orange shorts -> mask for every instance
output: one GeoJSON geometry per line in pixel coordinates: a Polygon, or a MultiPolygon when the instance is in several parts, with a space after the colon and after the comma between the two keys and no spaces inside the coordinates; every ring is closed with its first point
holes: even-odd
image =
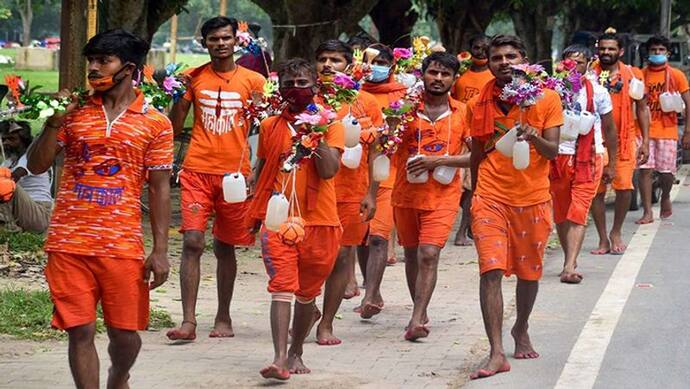
{"type": "Polygon", "coordinates": [[[249,209],[249,201],[238,203],[226,203],[223,198],[222,187],[223,175],[199,173],[183,170],[179,176],[181,187],[181,206],[182,224],[179,232],[192,231],[206,231],[209,218],[215,211],[215,216],[212,233],[214,237],[220,241],[229,245],[250,246],[254,244],[255,236],[246,228],[245,217],[249,209]]]}
{"type": "Polygon", "coordinates": [[[590,207],[593,199],[597,193],[603,171],[604,159],[603,155],[597,155],[595,165],[594,180],[587,183],[574,183],[574,167],[575,155],[559,155],[554,162],[558,165],[560,177],[551,179],[551,184],[550,188],[553,201],[553,216],[555,224],[559,224],[567,220],[580,225],[585,225],[590,207]]]}
{"type": "Polygon", "coordinates": [[[287,245],[281,242],[277,234],[262,228],[260,235],[261,239],[263,261],[269,278],[268,291],[274,295],[295,295],[299,302],[307,303],[316,298],[320,293],[322,287],[332,270],[338,253],[342,231],[341,227],[327,226],[306,226],[304,239],[301,243],[291,246],[287,245]]]}
{"type": "Polygon", "coordinates": [[[49,285],[52,301],[54,305],[53,318],[51,324],[54,328],[67,329],[96,321],[96,306],[100,300],[106,326],[124,330],[146,330],[149,318],[149,290],[144,278],[144,261],[140,259],[120,259],[116,258],[87,256],[57,252],[49,252],[47,265],[44,272],[49,285]]]}
{"type": "Polygon", "coordinates": [[[360,203],[337,203],[337,211],[343,230],[342,236],[340,240],[341,246],[356,246],[361,244],[364,240],[366,236],[368,228],[368,222],[363,221],[363,217],[360,213],[360,203]]]}
{"type": "Polygon", "coordinates": [[[394,216],[400,245],[404,247],[416,247],[420,245],[432,245],[444,248],[458,212],[458,209],[452,210],[441,209],[435,210],[422,210],[411,208],[406,208],[394,207],[394,216]]]}
{"type": "Polygon", "coordinates": [[[507,277],[514,273],[520,279],[534,281],[541,279],[544,252],[552,229],[551,201],[525,207],[514,207],[483,197],[474,195],[471,211],[472,217],[472,229],[475,244],[479,257],[480,275],[492,270],[503,270],[507,277]]]}
{"type": "Polygon", "coordinates": [[[391,199],[393,190],[392,188],[385,188],[379,187],[376,200],[376,212],[374,217],[370,222],[369,235],[374,235],[389,240],[392,232],[395,226],[393,211],[393,207],[391,203],[391,199]]]}
{"type": "MultiPolygon", "coordinates": [[[[624,161],[618,156],[616,163],[615,176],[610,186],[615,190],[623,191],[624,190],[634,190],[633,179],[634,172],[637,167],[637,159],[636,161],[637,150],[636,143],[634,139],[631,145],[633,157],[631,159],[624,161]]],[[[602,180],[599,185],[596,193],[605,193],[607,189],[607,186],[602,180]]],[[[604,162],[604,166],[608,165],[609,157],[607,153],[605,153],[604,162]]]]}

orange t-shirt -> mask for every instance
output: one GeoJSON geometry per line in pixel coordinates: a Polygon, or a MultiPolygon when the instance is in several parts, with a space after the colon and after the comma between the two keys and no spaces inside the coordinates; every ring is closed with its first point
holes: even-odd
{"type": "Polygon", "coordinates": [[[665,66],[657,69],[648,66],[644,69],[646,90],[648,95],[648,105],[651,113],[650,134],[650,138],[659,139],[678,139],[677,112],[662,112],[659,100],[659,96],[666,91],[684,93],[690,89],[687,79],[683,72],[678,69],[669,66],[668,74],[665,66]],[[667,86],[667,77],[671,78],[669,84],[667,86]]]}
{"type": "Polygon", "coordinates": [[[173,139],[172,126],[167,117],[145,102],[143,94],[137,91],[137,98],[119,118],[108,124],[99,96],[94,96],[84,106],[69,114],[57,135],[58,143],[65,152],[64,168],[45,246],[46,251],[61,252],[91,256],[144,259],[143,235],[141,221],[141,192],[148,170],[168,170],[172,168],[173,154],[173,139]]]}
{"type": "Polygon", "coordinates": [[[398,207],[426,210],[449,209],[457,210],[461,192],[460,171],[448,186],[440,183],[432,177],[433,171],[428,172],[429,177],[427,182],[422,184],[415,184],[407,182],[407,171],[405,167],[409,157],[418,154],[439,156],[444,155],[459,155],[469,135],[469,128],[466,124],[466,105],[449,97],[450,110],[440,116],[435,122],[431,122],[423,113],[423,103],[420,107],[415,119],[407,125],[402,136],[402,142],[394,157],[399,167],[392,196],[392,205],[398,207]],[[417,141],[421,137],[421,144],[417,141]]]}
{"type": "MultiPolygon", "coordinates": [[[[550,200],[549,160],[537,152],[534,146],[530,145],[530,164],[526,169],[522,170],[515,169],[511,158],[506,157],[496,150],[492,151],[480,162],[475,193],[480,196],[492,199],[505,204],[518,207],[535,205],[550,200]]],[[[559,127],[563,124],[563,118],[561,102],[558,94],[551,90],[544,90],[544,96],[533,105],[524,110],[523,117],[528,125],[535,128],[540,135],[548,128],[559,127]]],[[[511,129],[520,119],[520,109],[515,105],[506,116],[494,103],[495,115],[494,125],[502,132],[511,129]]],[[[477,102],[478,98],[474,98],[468,102],[468,115],[467,122],[472,124],[472,114],[477,102]]]]}
{"type": "Polygon", "coordinates": [[[375,98],[370,94],[360,90],[357,100],[350,105],[343,105],[339,111],[337,116],[337,120],[341,120],[349,113],[358,121],[362,129],[360,143],[363,149],[361,161],[358,169],[351,169],[344,166],[342,162],[338,172],[335,178],[336,186],[337,202],[342,203],[360,202],[367,193],[369,185],[369,163],[368,159],[369,145],[375,140],[378,135],[377,130],[383,123],[383,118],[382,113],[375,98]]]}
{"type": "Polygon", "coordinates": [[[250,171],[250,153],[248,140],[249,125],[242,116],[242,109],[250,98],[252,90],[262,92],[265,79],[259,74],[238,65],[235,70],[225,73],[218,73],[213,70],[210,64],[191,80],[191,86],[182,98],[194,103],[194,122],[191,141],[182,167],[191,171],[212,174],[223,174],[240,170],[247,176],[250,171]]]}
{"type": "MultiPolygon", "coordinates": [[[[341,226],[337,211],[335,179],[320,179],[319,184],[317,202],[316,206],[311,210],[306,209],[307,181],[307,169],[301,168],[295,172],[295,186],[298,204],[300,205],[301,214],[306,226],[341,226]]],[[[268,150],[273,147],[274,142],[282,142],[284,151],[281,155],[281,160],[287,157],[291,150],[291,131],[286,120],[280,116],[273,116],[262,121],[260,129],[257,158],[265,160],[268,150]]],[[[328,145],[342,151],[344,147],[344,129],[341,123],[336,121],[329,127],[324,139],[328,145]]],[[[274,190],[278,192],[284,192],[285,196],[289,199],[292,192],[292,181],[289,177],[290,173],[280,171],[276,176],[274,190]],[[285,182],[285,188],[282,187],[285,182]]],[[[316,174],[314,169],[311,174],[316,174]]],[[[305,163],[313,163],[311,160],[305,163]]]]}
{"type": "MultiPolygon", "coordinates": [[[[397,101],[404,98],[406,94],[406,90],[401,90],[391,93],[386,93],[372,94],[376,100],[381,111],[384,109],[389,107],[391,102],[397,101]]],[[[391,161],[389,178],[386,180],[380,183],[379,188],[385,188],[392,189],[396,180],[397,168],[394,162],[394,157],[391,161]]]]}
{"type": "Polygon", "coordinates": [[[466,103],[473,97],[479,94],[485,85],[494,78],[490,70],[487,68],[486,70],[479,72],[472,71],[471,69],[462,74],[457,80],[452,91],[452,96],[461,102],[466,103]]]}

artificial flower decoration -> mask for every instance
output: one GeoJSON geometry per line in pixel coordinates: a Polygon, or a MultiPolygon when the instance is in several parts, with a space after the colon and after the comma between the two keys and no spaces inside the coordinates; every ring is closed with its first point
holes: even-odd
{"type": "Polygon", "coordinates": [[[148,64],[143,67],[143,80],[136,84],[143,94],[147,103],[152,105],[157,109],[162,112],[168,108],[171,102],[175,103],[186,93],[186,86],[184,78],[181,72],[185,69],[184,65],[172,63],[165,66],[165,77],[160,85],[154,78],[154,67],[148,64]]]}
{"type": "Polygon", "coordinates": [[[298,126],[292,139],[292,146],[290,155],[286,158],[282,168],[283,171],[290,172],[299,167],[300,164],[315,156],[318,145],[325,135],[336,116],[335,112],[327,107],[312,103],[307,107],[306,111],[296,116],[297,121],[295,122],[298,126]]]}
{"type": "Polygon", "coordinates": [[[238,28],[236,36],[236,41],[235,52],[241,52],[250,53],[255,56],[261,55],[263,49],[267,47],[267,42],[262,38],[254,38],[249,31],[248,23],[245,21],[239,21],[238,24],[238,28]]]}
{"type": "Polygon", "coordinates": [[[254,93],[248,104],[243,107],[243,116],[247,122],[254,126],[258,126],[262,120],[270,116],[278,115],[281,112],[285,105],[279,93],[279,86],[277,73],[272,72],[264,84],[263,93],[254,93]]]}
{"type": "Polygon", "coordinates": [[[582,76],[576,69],[576,62],[570,59],[566,59],[556,65],[553,75],[545,80],[544,87],[551,89],[557,92],[561,98],[564,109],[574,109],[575,101],[575,96],[578,94],[582,87],[582,76]]]}
{"type": "Polygon", "coordinates": [[[513,105],[517,105],[522,108],[535,104],[537,100],[543,96],[543,90],[545,81],[548,76],[541,65],[533,64],[520,64],[518,65],[512,65],[512,78],[511,82],[505,85],[501,92],[499,98],[504,101],[513,105]]]}
{"type": "Polygon", "coordinates": [[[466,51],[463,51],[457,55],[457,57],[460,63],[459,74],[461,75],[465,73],[465,72],[469,70],[472,64],[472,54],[466,51]]]}
{"type": "Polygon", "coordinates": [[[319,81],[319,88],[326,104],[332,109],[337,111],[341,108],[342,104],[350,104],[354,102],[358,96],[361,84],[348,74],[339,72],[329,79],[319,81]]]}
{"type": "Polygon", "coordinates": [[[391,102],[389,106],[383,109],[383,113],[385,118],[383,126],[379,130],[377,149],[380,153],[390,157],[396,152],[402,140],[401,135],[406,124],[414,120],[418,108],[421,101],[422,89],[418,88],[411,88],[403,99],[398,100],[391,102]]]}
{"type": "MultiPolygon", "coordinates": [[[[30,88],[29,82],[16,75],[5,75],[5,81],[10,91],[13,100],[8,104],[9,109],[2,112],[2,116],[7,114],[11,115],[16,114],[22,119],[31,120],[47,118],[58,112],[64,112],[66,108],[72,101],[72,97],[56,97],[52,95],[36,92],[41,86],[30,88]]],[[[80,106],[84,103],[87,95],[86,91],[82,89],[74,89],[71,95],[78,97],[80,106]]]]}

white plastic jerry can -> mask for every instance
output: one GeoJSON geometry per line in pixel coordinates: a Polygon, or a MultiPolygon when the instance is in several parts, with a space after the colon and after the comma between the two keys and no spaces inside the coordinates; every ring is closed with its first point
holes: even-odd
{"type": "Polygon", "coordinates": [[[530,147],[527,141],[522,140],[518,140],[514,143],[512,156],[513,160],[513,166],[518,170],[522,170],[526,169],[529,165],[530,161],[530,147]]]}
{"type": "Polygon", "coordinates": [[[682,113],[684,110],[685,106],[684,102],[680,93],[676,92],[673,93],[674,99],[674,103],[675,111],[678,113],[682,113]]]}
{"type": "Polygon", "coordinates": [[[577,112],[570,110],[564,110],[563,113],[564,119],[564,123],[561,129],[560,134],[560,138],[565,141],[571,141],[576,140],[579,134],[579,124],[578,126],[579,115],[577,112]]]}
{"type": "Polygon", "coordinates": [[[266,213],[265,224],[266,229],[274,232],[279,230],[280,225],[286,221],[288,217],[289,203],[286,197],[283,193],[274,193],[269,200],[266,213]]]}
{"type": "Polygon", "coordinates": [[[594,124],[596,119],[595,115],[587,111],[583,111],[580,113],[579,128],[579,134],[584,135],[588,134],[591,130],[594,124]]]}
{"type": "Polygon", "coordinates": [[[354,147],[359,143],[361,130],[361,126],[358,121],[358,120],[348,113],[342,120],[343,125],[345,129],[344,135],[345,145],[347,147],[354,147]]]}
{"type": "Polygon", "coordinates": [[[228,203],[237,203],[244,202],[247,198],[247,188],[244,176],[240,172],[228,173],[223,178],[222,184],[224,201],[228,203]]]}
{"type": "Polygon", "coordinates": [[[506,134],[497,141],[495,147],[500,153],[507,157],[512,157],[513,150],[513,146],[517,140],[517,136],[518,126],[515,126],[509,130],[506,134]]]}
{"type": "Polygon", "coordinates": [[[363,150],[361,144],[358,143],[355,147],[345,147],[343,154],[341,159],[344,166],[350,169],[357,169],[359,166],[361,161],[362,155],[363,150]]]}
{"type": "MultiPolygon", "coordinates": [[[[428,180],[428,171],[424,171],[424,172],[418,175],[414,175],[409,172],[407,169],[407,173],[406,177],[408,182],[411,183],[426,183],[428,180]]],[[[408,158],[406,166],[410,164],[411,162],[420,158],[423,158],[423,155],[416,155],[409,158],[408,158]]]]}
{"type": "Polygon", "coordinates": [[[630,81],[629,88],[629,95],[632,99],[637,100],[641,100],[644,96],[644,91],[645,87],[643,82],[642,81],[638,79],[633,77],[630,81]]]}
{"type": "Polygon", "coordinates": [[[664,92],[659,95],[659,101],[663,112],[672,112],[676,110],[676,105],[674,95],[668,92],[664,92]]]}
{"type": "Polygon", "coordinates": [[[450,184],[456,176],[457,172],[457,168],[453,167],[445,166],[437,166],[434,170],[432,176],[435,180],[441,184],[446,185],[450,184]]]}
{"type": "Polygon", "coordinates": [[[379,155],[374,159],[373,166],[373,179],[378,182],[384,181],[388,179],[390,175],[390,160],[388,156],[384,155],[379,155]]]}

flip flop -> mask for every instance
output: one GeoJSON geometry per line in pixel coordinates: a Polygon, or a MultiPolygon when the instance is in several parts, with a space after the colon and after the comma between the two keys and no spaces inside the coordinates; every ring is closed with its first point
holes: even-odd
{"type": "Polygon", "coordinates": [[[282,369],[273,364],[266,367],[261,370],[260,371],[261,376],[266,379],[270,379],[271,378],[281,380],[288,380],[290,377],[290,372],[286,369],[282,369]]]}
{"type": "Polygon", "coordinates": [[[590,254],[595,255],[605,255],[610,253],[612,251],[609,249],[596,249],[590,251],[590,254]]]}
{"type": "Polygon", "coordinates": [[[470,375],[470,379],[473,380],[477,379],[490,377],[499,373],[509,372],[511,368],[509,363],[506,361],[498,370],[479,369],[470,375]]]}

